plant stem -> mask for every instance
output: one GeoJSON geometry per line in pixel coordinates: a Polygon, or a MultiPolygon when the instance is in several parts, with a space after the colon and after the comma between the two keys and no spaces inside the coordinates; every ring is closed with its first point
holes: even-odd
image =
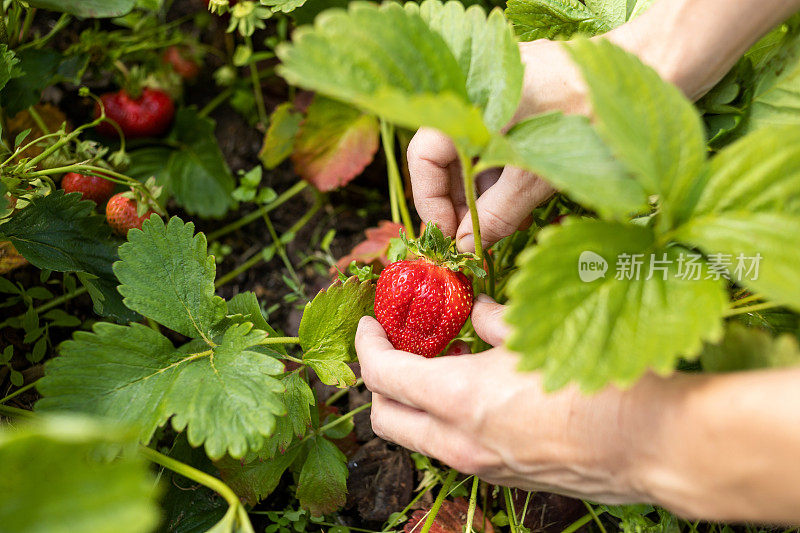
{"type": "MultiPolygon", "coordinates": [[[[480,481],[477,476],[473,476],[473,484],[471,490],[466,523],[465,533],[473,533],[473,524],[475,511],[477,503],[477,494],[480,481]]],[[[485,524],[481,524],[481,529],[484,529],[485,524]]]]}
{"type": "Polygon", "coordinates": [[[461,164],[463,177],[463,183],[467,205],[469,210],[473,228],[473,233],[475,252],[481,265],[484,258],[479,219],[476,203],[474,176],[475,176],[474,169],[470,158],[459,151],[459,156],[461,164]]]}
{"type": "Polygon", "coordinates": [[[327,431],[339,424],[354,417],[358,413],[367,409],[371,407],[372,402],[368,402],[352,410],[329,423],[322,426],[315,432],[318,434],[323,434],[327,431]]]}
{"type": "Polygon", "coordinates": [[[592,520],[592,515],[588,513],[577,520],[564,529],[561,533],[573,533],[592,520]]]}
{"type": "Polygon", "coordinates": [[[239,266],[220,277],[215,282],[215,288],[218,288],[225,284],[256,265],[263,259],[263,255],[261,251],[259,251],[239,266]]]}
{"type": "Polygon", "coordinates": [[[510,488],[508,487],[503,487],[503,489],[505,500],[507,516],[509,521],[509,528],[511,533],[515,533],[517,529],[516,515],[510,488]]]}
{"type": "Polygon", "coordinates": [[[414,239],[415,235],[413,225],[405,195],[404,187],[398,166],[396,157],[394,144],[395,138],[395,130],[393,125],[382,119],[380,123],[381,129],[381,139],[386,159],[389,184],[392,218],[395,223],[399,223],[401,219],[409,238],[414,239]]]}
{"type": "Polygon", "coordinates": [[[430,510],[420,533],[427,533],[429,532],[438,513],[451,486],[457,475],[457,471],[451,468],[446,477],[434,503],[430,510]]]}
{"type": "Polygon", "coordinates": [[[27,43],[21,45],[15,50],[20,51],[32,47],[39,48],[45,44],[60,31],[69,25],[71,21],[71,16],[65,12],[56,22],[52,29],[45,35],[27,43]]]}
{"type": "Polygon", "coordinates": [[[765,310],[773,308],[780,307],[780,304],[772,302],[763,303],[750,306],[738,307],[727,310],[723,315],[723,317],[729,317],[753,312],[758,311],[765,310]]]}
{"type": "Polygon", "coordinates": [[[36,13],[36,8],[28,8],[19,37],[18,43],[22,43],[24,41],[31,26],[36,13]]]}
{"type": "Polygon", "coordinates": [[[34,105],[32,105],[27,108],[29,114],[39,128],[43,135],[47,135],[51,134],[47,126],[41,116],[36,110],[34,105]]]}
{"type": "Polygon", "coordinates": [[[746,297],[736,300],[735,300],[730,304],[734,307],[738,307],[751,302],[763,299],[764,297],[759,294],[753,294],[746,297]]]}
{"type": "MultiPolygon", "coordinates": [[[[331,405],[343,396],[349,392],[349,389],[340,389],[334,393],[325,401],[325,405],[331,405]]],[[[358,378],[353,386],[354,388],[359,386],[363,384],[363,378],[358,378]]]]}
{"type": "Polygon", "coordinates": [[[40,378],[22,387],[21,387],[12,393],[1,399],[0,400],[0,405],[36,386],[42,378],[40,378]]]}
{"type": "Polygon", "coordinates": [[[297,344],[301,341],[299,337],[290,337],[286,336],[284,337],[268,337],[257,344],[262,345],[287,344],[297,344]]]}
{"type": "MultiPolygon", "coordinates": [[[[269,121],[264,102],[258,70],[255,62],[251,62],[249,66],[251,81],[252,81],[255,100],[260,122],[265,129],[268,125],[269,121]]],[[[252,39],[249,35],[245,37],[246,45],[252,50],[253,48],[252,43],[252,39]]]]}
{"type": "Polygon", "coordinates": [[[230,86],[219,93],[211,100],[198,112],[198,116],[202,117],[206,117],[215,109],[231,96],[233,90],[230,86]]]}
{"type": "Polygon", "coordinates": [[[77,288],[71,292],[66,293],[43,304],[36,307],[35,310],[37,313],[41,313],[50,309],[58,306],[63,303],[81,295],[87,292],[87,288],[84,286],[80,286],[82,287],[77,288]]]}
{"type": "Polygon", "coordinates": [[[598,515],[593,507],[587,502],[583,501],[584,504],[591,515],[593,519],[602,533],[607,533],[605,528],[600,520],[598,515]]]}
{"type": "Polygon", "coordinates": [[[0,404],[0,414],[3,414],[13,416],[19,416],[29,418],[35,416],[33,412],[28,410],[13,407],[0,404]]]}
{"type": "Polygon", "coordinates": [[[392,530],[397,523],[400,519],[400,517],[404,516],[411,508],[415,504],[425,495],[429,492],[433,485],[429,485],[411,500],[403,510],[391,521],[387,525],[380,533],[385,533],[392,530]]]}
{"type": "Polygon", "coordinates": [[[268,204],[213,232],[207,235],[208,242],[219,239],[222,236],[235,230],[259,218],[264,214],[270,212],[284,203],[308,186],[308,182],[301,180],[279,196],[272,202],[268,204]]]}

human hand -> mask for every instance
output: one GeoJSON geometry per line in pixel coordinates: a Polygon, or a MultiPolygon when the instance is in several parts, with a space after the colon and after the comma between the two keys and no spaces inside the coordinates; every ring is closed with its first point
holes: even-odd
{"type": "MultiPolygon", "coordinates": [[[[460,165],[455,147],[447,137],[434,130],[421,128],[409,144],[407,156],[415,204],[418,213],[425,223],[435,221],[446,235],[455,235],[458,249],[462,251],[475,251],[472,224],[465,198],[460,165]]],[[[588,113],[588,107],[580,75],[569,59],[561,44],[545,40],[520,44],[521,55],[526,65],[523,96],[512,124],[534,114],[555,110],[571,113],[588,113]]],[[[478,216],[480,221],[482,244],[487,246],[511,234],[525,224],[533,208],[552,195],[554,190],[546,181],[518,168],[508,167],[501,170],[483,173],[476,178],[478,216]]]]}
{"type": "Polygon", "coordinates": [[[633,405],[642,406],[651,392],[642,393],[649,380],[624,393],[612,387],[589,397],[570,387],[555,393],[544,393],[538,373],[517,373],[518,357],[501,346],[508,330],[501,316],[505,307],[479,296],[472,313],[472,322],[479,336],[495,347],[482,353],[429,359],[393,349],[378,321],[370,317],[362,318],[355,340],[365,385],[373,392],[372,421],[374,432],[383,438],[442,461],[463,473],[474,473],[488,482],[531,490],[545,490],[610,503],[645,501],[645,496],[640,492],[634,466],[638,452],[627,439],[628,429],[645,430],[644,422],[630,415],[633,405]]]}

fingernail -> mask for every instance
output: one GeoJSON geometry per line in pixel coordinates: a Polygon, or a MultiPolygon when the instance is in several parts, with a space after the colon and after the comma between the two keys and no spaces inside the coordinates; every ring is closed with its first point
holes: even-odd
{"type": "Polygon", "coordinates": [[[476,301],[483,303],[495,303],[495,300],[491,298],[491,297],[484,293],[481,293],[477,296],[476,301]]]}

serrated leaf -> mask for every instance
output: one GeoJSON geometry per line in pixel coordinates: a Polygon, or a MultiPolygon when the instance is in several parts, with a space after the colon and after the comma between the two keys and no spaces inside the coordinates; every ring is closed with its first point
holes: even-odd
{"type": "Polygon", "coordinates": [[[122,305],[122,299],[116,289],[118,282],[110,266],[117,258],[118,241],[111,238],[111,230],[100,215],[94,214],[94,202],[81,200],[80,193],[65,194],[63,190],[57,190],[45,197],[33,197],[27,206],[0,227],[0,240],[9,239],[20,254],[38,268],[62,272],[80,272],[79,277],[89,290],[98,313],[122,321],[136,320],[138,315],[122,305]]]}
{"type": "Polygon", "coordinates": [[[212,327],[225,316],[226,306],[223,299],[215,295],[214,283],[216,268],[214,258],[208,255],[205,234],[194,234],[194,224],[173,216],[166,225],[159,217],[155,216],[145,222],[141,230],[131,230],[128,235],[128,241],[119,248],[120,260],[114,264],[114,271],[121,283],[118,290],[124,297],[125,305],[175,331],[193,338],[209,338],[212,327]]]}
{"type": "Polygon", "coordinates": [[[420,15],[430,28],[443,37],[459,64],[465,76],[469,100],[483,110],[483,121],[491,130],[498,131],[510,121],[516,111],[521,95],[524,69],[520,57],[518,46],[512,30],[500,10],[493,10],[488,17],[481,6],[473,5],[467,8],[459,1],[450,1],[443,3],[438,0],[426,0],[419,4],[408,2],[403,5],[409,11],[420,15]]]}
{"type": "Polygon", "coordinates": [[[187,212],[205,217],[219,217],[225,214],[232,205],[231,194],[235,187],[235,182],[222,154],[214,134],[215,124],[213,120],[199,116],[197,110],[192,108],[180,108],[176,113],[175,122],[168,139],[174,147],[163,146],[142,148],[131,152],[131,164],[128,170],[129,174],[142,180],[155,176],[158,184],[163,186],[187,212]]]}
{"type": "Polygon", "coordinates": [[[727,306],[724,280],[705,279],[709,268],[700,261],[699,280],[678,278],[679,253],[686,251],[674,246],[664,248],[659,245],[652,229],[642,226],[593,220],[580,220],[542,231],[538,245],[526,251],[520,259],[520,270],[512,279],[509,287],[510,305],[507,320],[514,328],[507,345],[522,354],[520,367],[527,370],[541,369],[546,389],[555,389],[574,379],[585,391],[596,390],[610,383],[628,387],[649,368],[662,374],[673,370],[680,357],[692,358],[698,354],[704,340],[717,340],[722,332],[722,314],[727,306]],[[640,276],[619,276],[623,254],[644,254],[640,276]],[[667,271],[657,271],[648,279],[651,254],[668,263],[658,264],[667,271]],[[596,274],[583,282],[579,274],[580,262],[587,273],[596,274]],[[588,261],[594,261],[597,266],[590,272],[588,261]]]}
{"type": "Polygon", "coordinates": [[[136,0],[29,0],[27,3],[31,6],[53,11],[57,11],[71,14],[84,18],[97,18],[116,17],[124,15],[131,11],[136,0]]]}
{"type": "Polygon", "coordinates": [[[647,209],[647,197],[641,185],[630,177],[623,166],[617,162],[595,132],[585,117],[564,115],[560,113],[551,113],[530,118],[516,125],[504,136],[496,136],[481,156],[481,164],[487,166],[503,166],[508,164],[524,168],[541,176],[579,203],[596,210],[604,216],[622,218],[647,209]]]}
{"type": "Polygon", "coordinates": [[[215,463],[219,469],[223,479],[235,492],[241,498],[251,505],[255,505],[268,496],[274,491],[286,469],[290,467],[302,450],[301,446],[297,446],[281,454],[264,457],[254,454],[241,460],[237,460],[226,456],[215,463]]]}
{"type": "MultiPolygon", "coordinates": [[[[249,290],[236,295],[227,302],[227,307],[228,315],[241,315],[244,321],[251,322],[258,329],[267,332],[268,335],[277,335],[277,332],[267,323],[255,294],[249,290]]],[[[285,345],[275,345],[270,348],[285,353],[285,345]]],[[[242,321],[236,321],[238,324],[242,321]]]]}
{"type": "Polygon", "coordinates": [[[577,0],[509,0],[505,13],[506,17],[513,23],[516,34],[521,41],[530,41],[543,38],[548,39],[562,38],[567,39],[576,34],[581,34],[592,36],[605,33],[613,27],[577,0]]]}
{"type": "Polygon", "coordinates": [[[4,531],[16,531],[58,533],[109,531],[131,533],[152,531],[160,521],[156,499],[159,493],[146,464],[140,457],[127,453],[111,462],[97,458],[98,452],[106,452],[110,446],[131,443],[130,435],[118,428],[75,417],[59,417],[40,420],[34,424],[0,430],[0,462],[3,466],[3,474],[0,478],[0,522],[4,531]]]}
{"type": "Polygon", "coordinates": [[[379,125],[374,116],[364,114],[354,107],[324,97],[316,96],[307,111],[306,117],[301,126],[294,147],[292,158],[296,173],[314,185],[318,190],[325,192],[344,186],[360,174],[373,159],[379,144],[379,125]]]}
{"type": "Polygon", "coordinates": [[[23,74],[22,70],[18,67],[19,61],[15,53],[11,50],[9,50],[7,44],[0,44],[0,90],[12,79],[20,76],[23,74]]]}
{"type": "Polygon", "coordinates": [[[214,349],[185,354],[175,349],[170,341],[158,332],[137,323],[128,327],[98,322],[91,333],[78,331],[72,340],[62,343],[61,356],[48,361],[45,376],[38,387],[44,397],[35,406],[40,411],[74,411],[100,415],[136,426],[141,443],[149,442],[155,430],[174,415],[173,426],[179,431],[186,428],[189,441],[194,447],[205,443],[206,453],[214,459],[226,453],[240,457],[249,450],[259,450],[273,429],[275,416],[285,412],[279,395],[283,390],[282,384],[270,376],[282,372],[282,364],[272,357],[255,351],[257,343],[265,337],[264,333],[246,324],[232,326],[214,349]]]}
{"type": "Polygon", "coordinates": [[[313,437],[306,442],[307,456],[299,476],[296,495],[303,507],[309,510],[312,516],[320,516],[334,511],[345,504],[346,500],[348,470],[345,456],[333,443],[322,437],[313,437]]]}
{"type": "Polygon", "coordinates": [[[613,28],[622,24],[627,20],[628,10],[628,4],[633,4],[633,0],[586,0],[586,6],[608,24],[613,28]]]}
{"type": "Polygon", "coordinates": [[[775,337],[762,330],[747,327],[737,322],[729,323],[726,334],[720,343],[707,345],[701,354],[700,359],[704,370],[711,372],[725,372],[771,368],[781,368],[800,365],[800,350],[796,336],[785,334],[775,337]]]}
{"type": "Polygon", "coordinates": [[[278,12],[289,13],[302,6],[306,3],[306,0],[259,0],[262,5],[269,6],[273,12],[278,12]]]}
{"type": "Polygon", "coordinates": [[[444,39],[429,27],[420,16],[392,2],[377,6],[362,2],[352,2],[347,10],[331,9],[317,16],[313,27],[302,27],[295,31],[292,44],[282,44],[275,50],[282,62],[278,72],[290,83],[351,104],[407,128],[429,126],[443,131],[465,150],[474,153],[488,141],[489,136],[480,111],[468,98],[465,75],[444,39]]]}
{"type": "Polygon", "coordinates": [[[355,377],[345,363],[354,361],[356,357],[354,342],[355,334],[360,318],[365,315],[373,313],[375,287],[371,282],[359,282],[356,277],[351,277],[344,283],[337,281],[327,289],[322,291],[310,302],[306,305],[299,328],[300,343],[303,350],[303,360],[317,371],[324,383],[341,385],[345,383],[350,384],[355,381],[355,377]]]}
{"type": "Polygon", "coordinates": [[[648,194],[659,194],[666,221],[671,222],[671,213],[683,204],[705,163],[705,136],[699,116],[691,103],[675,86],[665,81],[651,68],[643,64],[638,58],[605,40],[593,41],[578,39],[568,47],[571,56],[580,68],[587,83],[596,120],[597,131],[618,159],[632,172],[648,194]]]}
{"type": "Polygon", "coordinates": [[[276,107],[270,116],[270,123],[266,133],[262,147],[258,156],[266,168],[273,169],[290,156],[293,150],[296,136],[304,116],[295,110],[294,105],[290,102],[286,102],[276,107]]]}
{"type": "Polygon", "coordinates": [[[293,372],[280,379],[285,388],[283,399],[286,409],[286,415],[281,417],[277,418],[275,431],[261,455],[267,457],[273,457],[277,451],[283,453],[289,446],[294,438],[304,436],[311,423],[311,406],[315,404],[315,397],[308,383],[297,372],[293,372]]]}

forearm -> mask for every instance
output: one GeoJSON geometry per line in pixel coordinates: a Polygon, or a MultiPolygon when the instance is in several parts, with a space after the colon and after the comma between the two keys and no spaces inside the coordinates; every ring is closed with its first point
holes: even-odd
{"type": "Polygon", "coordinates": [[[800,9],[800,0],[659,0],[647,11],[639,17],[615,29],[607,35],[610,40],[636,54],[646,63],[654,67],[664,78],[678,86],[691,99],[699,98],[719,81],[749,47],[770,30],[800,9]]]}
{"type": "Polygon", "coordinates": [[[641,485],[639,489],[653,501],[686,517],[725,521],[745,521],[798,524],[800,518],[800,369],[794,369],[715,375],[682,375],[662,380],[654,377],[646,399],[640,398],[645,408],[633,407],[638,427],[629,426],[629,432],[636,441],[635,477],[641,485]]]}

